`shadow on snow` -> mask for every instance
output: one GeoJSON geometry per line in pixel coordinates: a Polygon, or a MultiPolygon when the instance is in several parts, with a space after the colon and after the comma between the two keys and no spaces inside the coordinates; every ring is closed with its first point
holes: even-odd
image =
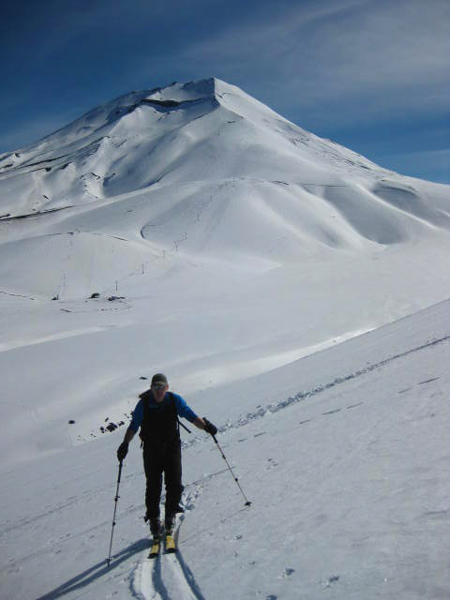
{"type": "Polygon", "coordinates": [[[65,595],[78,589],[81,589],[89,585],[98,579],[109,573],[123,562],[127,560],[132,556],[141,552],[148,548],[149,543],[148,539],[141,539],[114,555],[112,559],[109,568],[105,559],[99,562],[88,569],[72,578],[55,589],[40,597],[36,600],[55,600],[65,595]]]}

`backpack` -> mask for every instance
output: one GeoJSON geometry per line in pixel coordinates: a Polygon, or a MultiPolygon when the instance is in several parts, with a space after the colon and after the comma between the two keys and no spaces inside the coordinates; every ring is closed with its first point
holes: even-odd
{"type": "Polygon", "coordinates": [[[148,390],[139,396],[143,401],[143,418],[139,435],[143,442],[158,444],[163,444],[180,439],[179,430],[179,424],[175,397],[172,392],[167,392],[165,399],[161,405],[153,406],[149,407],[149,401],[151,392],[148,390]]]}

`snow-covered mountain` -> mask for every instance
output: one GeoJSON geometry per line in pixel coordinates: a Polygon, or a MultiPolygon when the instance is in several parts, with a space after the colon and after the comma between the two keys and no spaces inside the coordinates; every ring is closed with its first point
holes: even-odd
{"type": "Polygon", "coordinates": [[[438,531],[448,530],[448,488],[439,479],[449,447],[443,440],[448,382],[446,375],[450,286],[450,187],[395,174],[334,143],[302,130],[237,88],[216,78],[128,94],[92,111],[66,127],[27,148],[0,157],[0,379],[2,383],[0,452],[3,477],[0,534],[8,549],[1,566],[7,598],[76,598],[82,588],[88,598],[229,598],[228,581],[236,580],[235,598],[317,598],[325,593],[339,600],[385,598],[403,599],[447,597],[450,590],[439,549],[432,545],[438,531]],[[215,454],[198,439],[186,449],[185,480],[189,510],[183,529],[181,558],[151,573],[140,555],[147,548],[137,524],[142,510],[143,477],[137,445],[130,457],[116,542],[117,559],[109,573],[102,568],[108,530],[117,465],[114,453],[137,397],[155,371],[167,372],[172,388],[183,395],[196,412],[217,423],[224,446],[245,477],[254,512],[241,512],[215,454]],[[280,525],[291,537],[280,545],[280,525]],[[266,552],[277,545],[277,561],[266,552]]]}
{"type": "Polygon", "coordinates": [[[0,343],[2,380],[6,396],[19,398],[11,409],[25,440],[35,451],[37,430],[41,450],[59,447],[98,434],[99,425],[111,412],[117,421],[132,406],[137,376],[168,368],[189,394],[257,374],[450,297],[448,269],[450,214],[449,187],[407,178],[385,170],[349,150],[300,129],[236,87],[215,78],[128,94],[92,111],[36,144],[1,158],[0,187],[0,288],[4,319],[0,343]],[[27,377],[18,383],[14,368],[18,361],[27,363],[27,377]],[[29,414],[26,398],[39,394],[39,405],[29,414]],[[61,424],[49,434],[47,416],[61,424]],[[46,371],[53,385],[43,381],[42,373],[46,371]],[[77,424],[65,431],[69,417],[77,424]],[[68,403],[59,402],[63,392],[68,403]],[[74,355],[77,361],[60,358],[74,355]],[[88,300],[96,292],[100,298],[88,300]]]}
{"type": "MultiPolygon", "coordinates": [[[[60,256],[68,243],[68,234],[82,233],[70,241],[73,268],[52,264],[52,275],[28,284],[29,292],[55,295],[65,273],[65,285],[59,296],[87,293],[89,287],[110,285],[141,263],[178,250],[195,259],[250,262],[251,269],[266,270],[281,265],[341,251],[376,251],[449,231],[448,187],[401,177],[332,142],[318,138],[287,121],[234,86],[213,78],[209,80],[128,94],[92,112],[30,147],[0,158],[0,213],[2,217],[2,238],[14,244],[3,249],[16,257],[18,271],[20,260],[14,240],[28,238],[27,254],[60,256]],[[70,271],[83,272],[84,253],[92,254],[98,242],[104,246],[103,252],[121,255],[114,270],[100,258],[99,268],[80,291],[78,280],[72,287],[70,271]],[[33,225],[15,227],[18,217],[33,225]],[[48,239],[53,232],[61,237],[48,239]]],[[[3,285],[11,285],[3,269],[3,285]]]]}
{"type": "Polygon", "coordinates": [[[240,179],[303,186],[339,185],[352,173],[365,179],[371,172],[375,179],[392,175],[362,157],[331,142],[318,138],[287,121],[237,88],[216,79],[184,84],[174,84],[166,88],[132,92],[90,112],[66,127],[28,148],[0,157],[0,167],[2,175],[1,213],[15,216],[92,202],[151,187],[202,181],[217,182],[240,179]]]}

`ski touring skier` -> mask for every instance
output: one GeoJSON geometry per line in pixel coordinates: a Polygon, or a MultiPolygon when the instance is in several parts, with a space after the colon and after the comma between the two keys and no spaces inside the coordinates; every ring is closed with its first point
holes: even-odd
{"type": "Polygon", "coordinates": [[[139,396],[139,400],[133,413],[131,422],[117,451],[118,460],[121,464],[128,452],[129,444],[139,429],[143,447],[143,459],[146,484],[145,502],[146,506],[146,519],[149,523],[152,536],[157,543],[161,537],[160,503],[163,475],[165,483],[166,496],[165,501],[165,532],[169,539],[172,535],[176,513],[181,512],[180,503],[183,489],[182,482],[181,443],[178,417],[182,417],[213,436],[217,433],[217,428],[205,418],[198,417],[180,395],[170,392],[167,377],[160,372],[152,377],[150,388],[139,396]]]}

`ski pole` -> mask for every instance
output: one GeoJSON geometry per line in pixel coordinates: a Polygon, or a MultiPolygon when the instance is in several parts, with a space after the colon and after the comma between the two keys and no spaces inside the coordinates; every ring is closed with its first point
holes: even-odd
{"type": "Polygon", "coordinates": [[[184,428],[188,433],[192,433],[191,430],[178,419],[177,418],[178,424],[178,425],[184,428]]]}
{"type": "Polygon", "coordinates": [[[218,448],[220,452],[223,459],[225,460],[226,464],[234,479],[239,488],[239,489],[245,500],[245,506],[250,506],[252,502],[248,500],[244,492],[243,491],[238,479],[234,473],[224,453],[215,436],[216,435],[212,435],[212,437],[218,448]]]}
{"type": "Polygon", "coordinates": [[[116,518],[117,503],[119,498],[119,488],[121,476],[122,466],[122,460],[119,464],[119,469],[117,483],[116,494],[114,499],[115,503],[113,517],[112,527],[110,541],[109,549],[109,553],[107,561],[107,565],[109,569],[111,560],[111,556],[112,546],[113,540],[114,528],[116,524],[115,518],[116,518]]]}

